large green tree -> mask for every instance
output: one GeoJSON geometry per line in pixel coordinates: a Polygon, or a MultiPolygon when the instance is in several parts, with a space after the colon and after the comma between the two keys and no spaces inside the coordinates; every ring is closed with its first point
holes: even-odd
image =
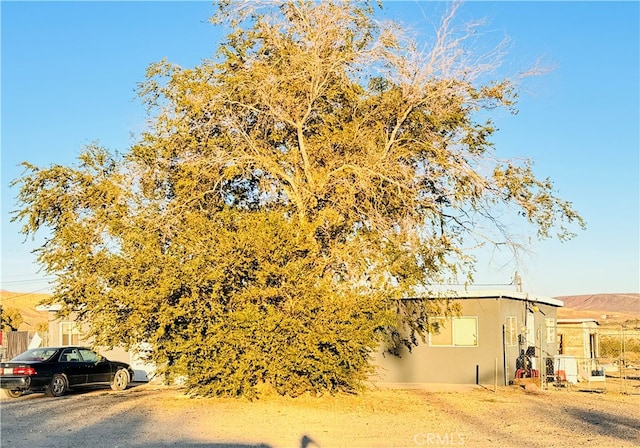
{"type": "Polygon", "coordinates": [[[46,228],[51,232],[38,250],[39,262],[59,280],[52,298],[90,323],[96,344],[134,346],[142,342],[150,344],[152,360],[169,376],[184,376],[190,389],[197,393],[253,397],[260,383],[270,385],[283,394],[296,395],[305,391],[354,391],[363,385],[373,370],[369,355],[381,345],[413,344],[429,327],[429,315],[456,311],[448,302],[401,305],[398,299],[418,294],[451,277],[472,277],[473,259],[463,248],[471,239],[486,238],[490,244],[513,243],[495,211],[512,206],[546,238],[558,229],[561,239],[570,236],[563,223],[581,220],[568,203],[555,196],[550,181],[535,178],[529,162],[499,161],[490,140],[495,128],[487,118],[495,107],[514,108],[517,88],[508,79],[494,80],[485,75],[496,66],[493,58],[470,60],[465,37],[453,28],[455,6],[424,47],[411,40],[397,24],[376,22],[368,3],[294,1],[281,3],[221,4],[213,22],[231,29],[216,58],[187,69],[164,61],[151,65],[139,93],[149,107],[152,124],[136,145],[119,157],[98,146],[88,147],[74,167],[52,166],[44,169],[25,163],[26,174],[18,180],[20,208],[14,218],[25,221],[25,235],[46,228]],[[479,222],[495,225],[494,237],[477,236],[479,222]]]}

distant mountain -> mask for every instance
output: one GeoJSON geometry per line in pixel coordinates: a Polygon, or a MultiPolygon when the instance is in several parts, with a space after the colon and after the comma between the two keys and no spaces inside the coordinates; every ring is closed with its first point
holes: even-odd
{"type": "Polygon", "coordinates": [[[36,312],[36,306],[41,303],[44,299],[48,298],[48,294],[26,293],[19,293],[0,290],[0,304],[4,309],[14,308],[18,310],[22,316],[24,321],[20,327],[19,330],[35,331],[39,324],[47,321],[49,317],[47,312],[36,312]]]}
{"type": "Polygon", "coordinates": [[[601,294],[560,296],[555,298],[564,301],[564,307],[558,310],[558,318],[574,318],[578,317],[593,318],[600,320],[611,320],[620,321],[636,319],[640,318],[640,293],[621,293],[619,294],[601,294]]]}

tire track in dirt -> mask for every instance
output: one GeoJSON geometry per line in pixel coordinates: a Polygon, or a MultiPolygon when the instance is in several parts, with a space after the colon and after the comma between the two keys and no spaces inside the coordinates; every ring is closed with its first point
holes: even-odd
{"type": "Polygon", "coordinates": [[[531,439],[526,430],[531,425],[524,414],[514,413],[506,420],[504,413],[505,408],[515,406],[516,402],[508,398],[497,396],[491,396],[484,392],[462,393],[431,393],[424,395],[424,399],[455,426],[458,432],[464,441],[463,445],[473,447],[503,447],[546,446],[544,445],[533,445],[531,439]]]}
{"type": "Polygon", "coordinates": [[[464,446],[477,447],[499,446],[504,447],[565,447],[586,446],[609,447],[640,447],[640,417],[631,410],[640,408],[640,398],[618,396],[613,399],[576,393],[557,394],[550,392],[533,395],[506,390],[495,394],[488,392],[466,394],[462,397],[456,394],[424,394],[424,399],[458,424],[465,441],[464,446]]]}

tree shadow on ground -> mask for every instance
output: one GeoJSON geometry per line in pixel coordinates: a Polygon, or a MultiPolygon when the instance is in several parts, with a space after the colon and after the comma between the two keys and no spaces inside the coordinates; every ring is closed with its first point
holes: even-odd
{"type": "MultiPolygon", "coordinates": [[[[252,442],[219,439],[215,436],[208,440],[203,440],[202,434],[196,434],[192,437],[188,428],[181,425],[168,426],[157,423],[153,416],[153,411],[143,406],[136,400],[137,392],[142,390],[115,392],[107,388],[97,388],[88,393],[84,390],[71,391],[60,398],[52,398],[36,392],[16,399],[4,400],[0,403],[0,411],[2,415],[2,437],[0,437],[0,447],[23,448],[74,448],[78,447],[157,448],[273,448],[269,444],[258,441],[252,442]]],[[[303,435],[297,444],[300,448],[316,448],[320,445],[308,435],[303,435]]]]}
{"type": "Polygon", "coordinates": [[[196,443],[178,440],[177,441],[165,444],[160,444],[154,443],[150,444],[120,445],[121,447],[150,448],[174,448],[178,447],[183,448],[274,448],[270,445],[264,444],[225,443],[196,443]]]}
{"type": "Polygon", "coordinates": [[[623,417],[598,410],[588,410],[578,407],[568,408],[569,414],[587,426],[595,433],[624,441],[635,442],[640,446],[640,416],[635,416],[631,415],[623,417]]]}
{"type": "MultiPolygon", "coordinates": [[[[110,391],[103,393],[93,393],[71,392],[59,398],[52,398],[39,394],[32,394],[12,400],[3,400],[0,404],[0,411],[2,415],[2,436],[0,440],[0,447],[23,448],[74,448],[78,447],[159,448],[177,447],[198,448],[273,448],[266,443],[217,440],[204,440],[200,437],[191,437],[188,431],[178,425],[174,427],[165,427],[155,423],[150,413],[146,410],[137,406],[137,402],[129,395],[110,391]]],[[[301,442],[301,448],[308,447],[301,442]]]]}
{"type": "MultiPolygon", "coordinates": [[[[189,441],[185,441],[177,440],[167,444],[136,444],[135,448],[173,448],[177,447],[186,448],[272,448],[271,445],[260,443],[261,444],[232,443],[196,443],[189,441]]],[[[306,435],[304,435],[300,441],[300,448],[315,448],[319,446],[313,439],[306,435]]]]}

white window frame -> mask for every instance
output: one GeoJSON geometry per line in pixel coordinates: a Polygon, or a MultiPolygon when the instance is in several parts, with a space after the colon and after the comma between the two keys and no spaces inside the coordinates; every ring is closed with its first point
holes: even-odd
{"type": "Polygon", "coordinates": [[[555,343],[556,341],[557,328],[556,324],[556,320],[553,318],[545,318],[546,334],[546,343],[555,343]]]}
{"type": "Polygon", "coordinates": [[[69,346],[80,345],[82,337],[84,333],[79,323],[74,321],[62,321],[59,325],[59,342],[60,346],[69,346]],[[73,338],[76,334],[78,338],[78,343],[74,343],[73,338]],[[66,335],[68,340],[66,343],[64,340],[66,335]]]}
{"type": "Polygon", "coordinates": [[[510,315],[505,317],[505,346],[514,346],[518,345],[518,330],[517,317],[510,315]]]}
{"type": "Polygon", "coordinates": [[[432,340],[432,333],[429,334],[429,346],[434,347],[450,347],[461,348],[459,347],[475,348],[479,346],[478,327],[478,316],[460,316],[458,317],[447,318],[443,317],[436,317],[435,319],[440,321],[444,321],[446,325],[441,325],[445,328],[447,328],[447,322],[450,326],[452,344],[434,344],[432,340]],[[455,322],[463,320],[470,320],[473,319],[475,323],[475,344],[471,345],[461,344],[456,344],[456,326],[455,322]]]}

